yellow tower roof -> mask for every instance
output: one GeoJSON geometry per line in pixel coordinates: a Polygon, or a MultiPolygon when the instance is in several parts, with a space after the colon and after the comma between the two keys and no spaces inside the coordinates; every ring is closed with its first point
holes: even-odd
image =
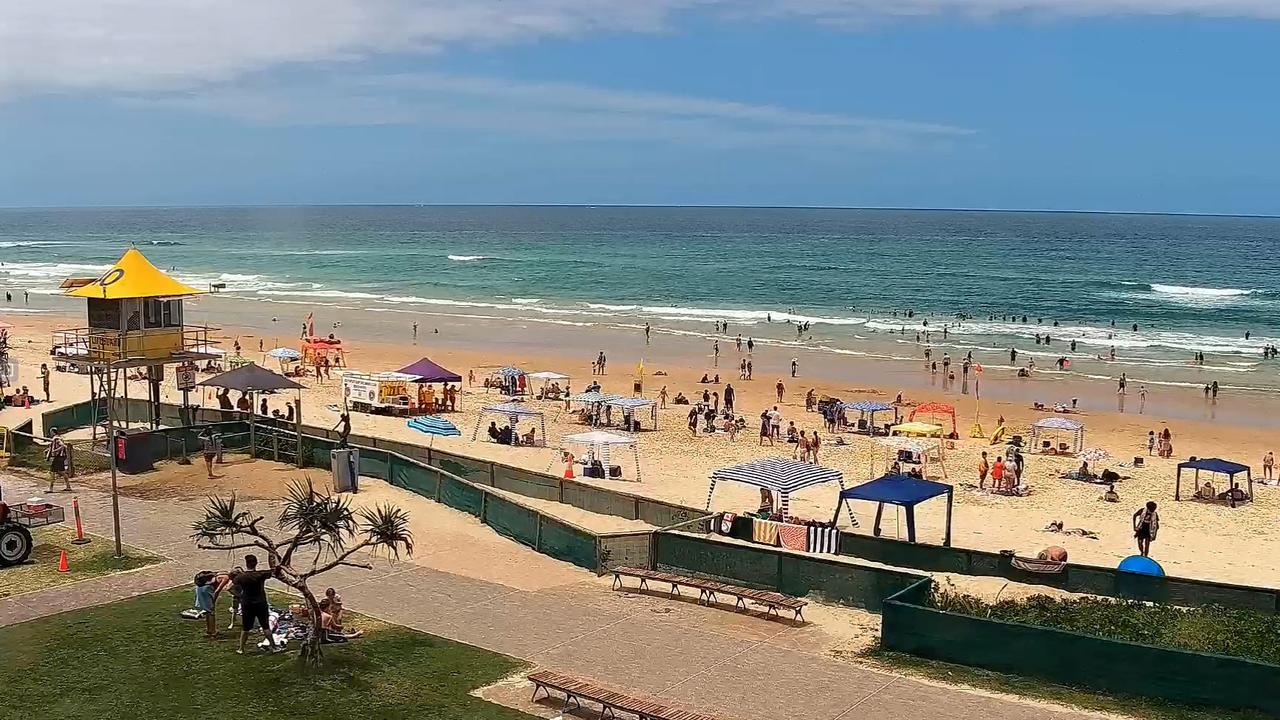
{"type": "Polygon", "coordinates": [[[135,248],[130,247],[108,271],[88,284],[70,290],[65,294],[72,297],[112,299],[153,298],[196,295],[203,292],[172,278],[158,269],[135,248]]]}

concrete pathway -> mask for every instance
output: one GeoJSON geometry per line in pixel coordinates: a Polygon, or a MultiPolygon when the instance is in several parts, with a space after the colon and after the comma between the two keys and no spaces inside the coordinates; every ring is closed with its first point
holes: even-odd
{"type": "MultiPolygon", "coordinates": [[[[420,553],[412,562],[378,563],[372,571],[342,567],[324,576],[323,584],[340,587],[347,605],[356,611],[525,660],[550,669],[579,674],[741,720],[774,720],[791,717],[833,720],[868,717],[883,720],[1061,720],[1099,716],[934,684],[886,673],[823,655],[830,638],[817,623],[800,627],[661,597],[609,591],[607,583],[492,534],[467,532],[467,543],[481,542],[490,576],[481,568],[468,568],[465,575],[432,567],[434,554],[442,567],[457,569],[456,538],[419,538],[419,543],[440,549],[420,553]],[[523,578],[544,565],[556,583],[542,588],[525,582],[504,582],[502,574],[519,564],[523,578]]],[[[200,501],[154,501],[120,498],[125,542],[170,558],[159,566],[0,600],[0,626],[188,583],[198,569],[228,565],[229,558],[196,549],[188,538],[200,501]]],[[[110,533],[110,501],[107,495],[87,490],[78,494],[89,530],[110,533]]],[[[0,475],[6,498],[22,498],[39,493],[40,488],[27,480],[0,475]]],[[[524,688],[512,688],[512,701],[523,700],[524,688]]],[[[428,513],[454,511],[429,503],[428,513]]],[[[251,503],[270,513],[270,503],[251,503]]]]}

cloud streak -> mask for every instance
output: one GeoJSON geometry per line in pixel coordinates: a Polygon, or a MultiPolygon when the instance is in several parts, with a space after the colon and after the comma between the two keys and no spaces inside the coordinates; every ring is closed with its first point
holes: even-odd
{"type": "Polygon", "coordinates": [[[985,18],[1005,16],[1069,17],[1185,15],[1280,20],[1280,2],[1273,0],[635,0],[156,0],[6,0],[0,22],[0,95],[85,90],[127,91],[184,89],[206,82],[222,82],[273,68],[320,64],[351,64],[382,55],[431,55],[455,46],[483,46],[579,36],[601,32],[650,33],[676,26],[688,12],[754,22],[782,17],[832,24],[865,24],[937,15],[985,18]]]}
{"type": "Polygon", "coordinates": [[[131,96],[125,102],[155,108],[227,116],[251,124],[288,126],[301,125],[352,126],[401,125],[435,129],[493,133],[501,137],[582,142],[605,141],[652,141],[716,147],[772,146],[827,146],[887,149],[956,143],[974,134],[974,130],[950,125],[809,111],[661,93],[633,92],[568,83],[521,83],[493,77],[414,73],[389,75],[336,75],[315,81],[286,83],[262,81],[207,87],[195,92],[149,93],[131,96]]]}

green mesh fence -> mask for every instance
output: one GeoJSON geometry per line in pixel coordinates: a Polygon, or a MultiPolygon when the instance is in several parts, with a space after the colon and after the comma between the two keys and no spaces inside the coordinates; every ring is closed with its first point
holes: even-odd
{"type": "Polygon", "coordinates": [[[431,461],[433,465],[453,475],[478,484],[489,485],[491,477],[490,464],[484,461],[473,459],[433,450],[431,454],[431,461]]]}
{"type": "Polygon", "coordinates": [[[595,513],[631,519],[636,519],[635,499],[571,480],[563,480],[563,502],[570,505],[595,513]]]}
{"type": "Polygon", "coordinates": [[[461,510],[475,516],[480,517],[484,498],[484,494],[482,490],[445,474],[440,481],[440,488],[439,501],[444,504],[455,509],[461,510]]]}
{"type": "Polygon", "coordinates": [[[656,527],[668,527],[686,522],[707,515],[707,513],[700,510],[641,498],[637,504],[637,517],[647,523],[656,527]]]}
{"type": "Polygon", "coordinates": [[[498,533],[513,539],[527,546],[536,548],[538,543],[539,523],[539,513],[496,495],[490,494],[485,501],[483,521],[498,533]]]}
{"type": "Polygon", "coordinates": [[[360,475],[368,477],[372,477],[383,480],[389,480],[389,454],[385,451],[361,447],[359,453],[360,475]]]}
{"type": "Polygon", "coordinates": [[[429,468],[414,462],[392,457],[390,461],[390,480],[392,484],[433,500],[437,495],[439,483],[439,475],[437,470],[429,468]]]}
{"type": "Polygon", "coordinates": [[[596,537],[592,534],[542,515],[540,519],[541,525],[537,549],[540,553],[568,562],[593,571],[597,571],[598,565],[596,546],[596,537]]]}
{"type": "Polygon", "coordinates": [[[918,575],[885,569],[851,565],[815,556],[804,556],[780,552],[778,590],[786,594],[801,597],[811,596],[828,602],[876,611],[880,610],[884,599],[916,583],[922,578],[918,575]]]}
{"type": "Polygon", "coordinates": [[[524,496],[547,500],[558,501],[560,492],[560,483],[558,479],[547,475],[496,464],[493,467],[493,486],[505,490],[524,496]]]}
{"type": "Polygon", "coordinates": [[[658,569],[723,580],[735,584],[764,589],[777,589],[779,581],[779,555],[763,547],[754,547],[717,541],[673,532],[661,532],[654,535],[654,562],[658,569]]]}
{"type": "Polygon", "coordinates": [[[603,571],[618,567],[629,567],[650,568],[652,563],[651,542],[653,533],[646,531],[634,533],[601,535],[597,537],[599,570],[603,571]]]}
{"type": "Polygon", "coordinates": [[[1024,676],[1044,678],[1054,683],[1218,708],[1251,709],[1280,717],[1280,697],[1274,690],[1280,686],[1280,667],[1243,659],[1139,644],[937,610],[924,605],[930,581],[926,580],[885,601],[882,613],[882,646],[887,649],[933,659],[1024,676]]]}

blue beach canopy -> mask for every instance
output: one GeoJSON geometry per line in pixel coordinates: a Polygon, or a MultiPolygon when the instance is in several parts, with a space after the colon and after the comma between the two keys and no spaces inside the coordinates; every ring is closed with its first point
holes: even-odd
{"type": "Polygon", "coordinates": [[[504,366],[496,371],[496,374],[502,377],[507,378],[517,377],[525,375],[525,371],[517,367],[511,366],[504,366]]]}
{"type": "Polygon", "coordinates": [[[841,407],[847,410],[852,410],[860,412],[868,412],[872,413],[893,410],[894,406],[890,404],[876,401],[855,401],[841,403],[841,407]]]}
{"type": "Polygon", "coordinates": [[[1250,466],[1239,463],[1218,458],[1193,458],[1178,464],[1177,469],[1175,491],[1175,500],[1180,500],[1181,475],[1184,469],[1193,470],[1195,475],[1194,485],[1199,488],[1199,472],[1203,471],[1227,475],[1229,487],[1225,494],[1226,500],[1231,507],[1235,507],[1238,502],[1245,502],[1252,501],[1254,496],[1250,466]],[[1247,485],[1247,491],[1239,500],[1237,496],[1239,489],[1235,476],[1242,473],[1246,475],[1247,485]]]}
{"type": "Polygon", "coordinates": [[[873,533],[879,537],[884,503],[902,507],[905,512],[909,542],[916,542],[914,509],[917,504],[936,497],[945,495],[947,499],[947,511],[943,546],[950,546],[951,540],[953,486],[902,474],[889,474],[855,487],[841,491],[835,511],[837,519],[840,506],[851,500],[860,500],[878,503],[873,533]]]}
{"type": "Polygon", "coordinates": [[[583,403],[592,404],[609,402],[618,398],[620,396],[605,393],[592,391],[575,394],[570,396],[569,400],[574,403],[583,403]]]}

